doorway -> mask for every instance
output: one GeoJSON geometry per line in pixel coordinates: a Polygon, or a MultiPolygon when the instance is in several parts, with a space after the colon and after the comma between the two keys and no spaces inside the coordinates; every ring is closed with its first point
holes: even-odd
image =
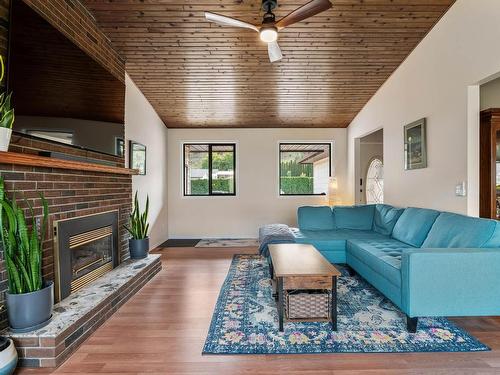
{"type": "Polygon", "coordinates": [[[359,139],[359,151],[358,155],[359,159],[357,176],[356,203],[361,204],[375,204],[384,202],[384,174],[383,151],[383,128],[359,139]]]}

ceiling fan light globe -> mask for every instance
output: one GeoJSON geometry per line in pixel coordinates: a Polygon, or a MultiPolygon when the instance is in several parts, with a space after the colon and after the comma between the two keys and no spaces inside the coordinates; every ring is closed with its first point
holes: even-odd
{"type": "Polygon", "coordinates": [[[260,31],[260,39],[264,42],[268,43],[275,42],[278,38],[278,33],[276,29],[277,28],[265,28],[260,31]]]}

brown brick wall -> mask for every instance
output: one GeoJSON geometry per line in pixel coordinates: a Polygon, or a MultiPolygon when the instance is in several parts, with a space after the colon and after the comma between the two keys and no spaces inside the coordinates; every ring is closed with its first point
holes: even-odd
{"type": "MultiPolygon", "coordinates": [[[[9,194],[16,190],[18,198],[25,197],[35,206],[35,215],[42,214],[37,192],[42,192],[49,201],[50,219],[43,254],[43,272],[45,278],[50,279],[54,276],[52,225],[52,221],[119,209],[119,221],[120,252],[122,260],[128,258],[128,248],[127,235],[123,228],[131,209],[132,193],[131,176],[89,172],[2,164],[0,158],[0,175],[4,178],[9,194]]],[[[76,0],[23,0],[63,33],[88,54],[103,65],[118,78],[124,82],[124,62],[113,48],[105,35],[98,29],[92,15],[76,0]]],[[[13,135],[9,151],[37,154],[39,150],[60,152],[67,154],[105,160],[117,166],[124,167],[124,158],[109,156],[65,146],[13,135]]],[[[5,54],[7,44],[9,0],[0,0],[0,53],[5,54]]],[[[7,288],[6,273],[2,255],[0,263],[0,305],[4,302],[5,292],[7,288]]],[[[6,324],[5,313],[0,318],[0,328],[6,324]]]]}
{"type": "Polygon", "coordinates": [[[112,73],[124,83],[125,77],[125,65],[124,61],[112,46],[110,41],[104,33],[100,31],[95,20],[89,11],[77,0],[22,0],[71,40],[84,51],[112,73]]]}

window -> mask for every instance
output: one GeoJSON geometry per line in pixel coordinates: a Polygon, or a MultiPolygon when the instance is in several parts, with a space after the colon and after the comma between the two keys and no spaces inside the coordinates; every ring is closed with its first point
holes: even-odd
{"type": "Polygon", "coordinates": [[[367,204],[372,204],[383,203],[384,199],[383,186],[383,163],[379,158],[374,158],[370,163],[367,173],[366,182],[366,200],[367,204]]]}
{"type": "Polygon", "coordinates": [[[184,196],[228,196],[235,195],[235,144],[184,144],[184,196]]]}
{"type": "Polygon", "coordinates": [[[328,184],[331,173],[331,143],[280,143],[279,148],[280,195],[326,195],[328,191],[328,184]]]}

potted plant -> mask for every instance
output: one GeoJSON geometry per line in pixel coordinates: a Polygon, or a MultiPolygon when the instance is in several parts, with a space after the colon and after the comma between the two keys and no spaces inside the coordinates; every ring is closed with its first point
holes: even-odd
{"type": "MultiPolygon", "coordinates": [[[[8,149],[12,132],[12,126],[15,118],[14,114],[14,110],[11,106],[11,94],[1,93],[0,96],[0,151],[8,151],[8,149]]],[[[3,82],[4,75],[5,71],[4,61],[2,56],[0,54],[0,83],[3,82]]]]}
{"type": "Polygon", "coordinates": [[[134,208],[130,216],[130,225],[125,227],[132,237],[129,241],[129,245],[130,257],[133,259],[141,259],[147,257],[149,249],[149,239],[148,234],[149,226],[148,219],[149,201],[149,197],[147,197],[145,210],[142,214],[140,210],[137,192],[136,191],[134,201],[134,208]]]}
{"type": "Polygon", "coordinates": [[[15,197],[11,200],[6,197],[4,183],[0,178],[0,216],[1,238],[4,250],[5,263],[8,277],[8,289],[6,296],[7,315],[11,329],[15,332],[28,332],[42,327],[50,321],[54,301],[53,292],[53,281],[44,282],[42,278],[41,264],[42,258],[42,246],[47,226],[48,212],[48,206],[44,196],[40,194],[43,215],[40,224],[40,228],[36,225],[32,206],[26,199],[26,203],[31,214],[33,224],[30,229],[26,222],[24,210],[18,206],[15,197]]]}
{"type": "MultiPolygon", "coordinates": [[[[12,340],[8,337],[0,336],[0,375],[9,375],[13,373],[17,365],[18,355],[16,349],[12,340]]],[[[3,311],[4,305],[0,306],[0,311],[3,311]]]]}

